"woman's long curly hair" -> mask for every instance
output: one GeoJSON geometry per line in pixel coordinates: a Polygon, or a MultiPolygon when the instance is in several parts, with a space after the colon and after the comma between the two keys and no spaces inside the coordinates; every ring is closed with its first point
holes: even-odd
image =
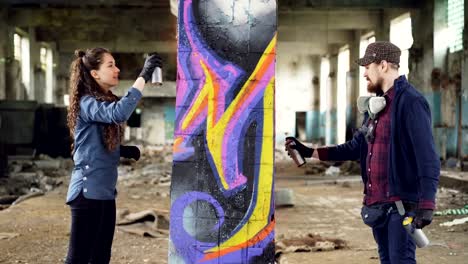
{"type": "MultiPolygon", "coordinates": [[[[73,153],[74,145],[74,133],[80,111],[80,100],[85,95],[90,95],[100,101],[114,102],[120,99],[110,91],[106,91],[102,89],[92,76],[90,72],[93,70],[98,70],[103,62],[104,54],[110,54],[109,50],[102,48],[93,48],[85,51],[77,50],[75,52],[76,59],[72,62],[70,70],[70,101],[67,118],[67,123],[73,143],[71,147],[73,153]]],[[[115,150],[122,140],[124,129],[124,125],[116,124],[103,124],[103,141],[107,150],[111,151],[115,150]]]]}

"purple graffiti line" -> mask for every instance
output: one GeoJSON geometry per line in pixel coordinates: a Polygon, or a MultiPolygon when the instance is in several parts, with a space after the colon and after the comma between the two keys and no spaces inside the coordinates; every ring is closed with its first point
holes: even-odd
{"type": "MultiPolygon", "coordinates": [[[[194,259],[200,259],[204,257],[204,250],[216,246],[216,242],[201,242],[197,240],[186,231],[184,227],[184,211],[189,205],[198,201],[205,201],[211,204],[215,210],[217,215],[218,223],[212,227],[212,231],[219,230],[219,228],[224,222],[224,211],[218,201],[208,194],[194,191],[183,194],[174,201],[171,207],[171,224],[170,226],[171,240],[177,250],[177,254],[183,257],[187,263],[192,263],[194,259]]],[[[192,219],[186,219],[186,221],[190,221],[192,219]]]]}
{"type": "MultiPolygon", "coordinates": [[[[186,97],[188,90],[196,89],[196,93],[190,101],[179,102],[178,109],[187,106],[182,117],[176,125],[175,129],[174,154],[174,160],[182,160],[193,153],[193,149],[190,145],[191,136],[199,129],[202,124],[206,122],[206,148],[212,169],[224,194],[229,195],[237,188],[242,186],[246,183],[246,179],[241,170],[241,163],[236,155],[231,154],[239,152],[242,127],[244,127],[251,112],[249,106],[256,105],[262,98],[266,86],[274,80],[276,34],[266,49],[256,68],[244,85],[230,104],[226,107],[225,99],[229,91],[234,88],[236,81],[241,74],[241,70],[231,64],[221,63],[210,51],[206,49],[195,28],[190,28],[193,22],[191,1],[184,1],[184,28],[191,50],[184,60],[179,59],[178,63],[181,69],[179,78],[191,79],[188,75],[201,76],[200,82],[186,81],[178,78],[178,97],[186,97]]],[[[178,115],[183,113],[177,111],[178,115]]]]}

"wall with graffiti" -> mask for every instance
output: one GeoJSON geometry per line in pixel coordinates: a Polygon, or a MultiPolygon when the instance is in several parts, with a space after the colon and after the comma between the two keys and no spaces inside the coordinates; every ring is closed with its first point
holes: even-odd
{"type": "Polygon", "coordinates": [[[174,130],[174,159],[171,192],[171,216],[169,258],[169,263],[274,263],[274,201],[273,197],[274,155],[274,95],[275,91],[276,13],[277,4],[275,0],[254,1],[246,0],[179,0],[178,20],[178,65],[176,111],[174,130]]]}

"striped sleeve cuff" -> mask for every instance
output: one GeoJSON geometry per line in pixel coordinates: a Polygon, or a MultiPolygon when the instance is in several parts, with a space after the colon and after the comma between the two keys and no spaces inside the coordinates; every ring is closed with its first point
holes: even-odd
{"type": "Polygon", "coordinates": [[[418,204],[418,209],[429,209],[434,210],[435,208],[435,202],[430,200],[420,200],[418,204]]]}

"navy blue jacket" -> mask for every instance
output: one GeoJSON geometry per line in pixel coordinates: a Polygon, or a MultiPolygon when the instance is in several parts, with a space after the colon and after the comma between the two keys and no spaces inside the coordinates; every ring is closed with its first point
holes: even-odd
{"type": "MultiPolygon", "coordinates": [[[[392,102],[391,123],[391,140],[388,166],[389,174],[389,196],[399,196],[402,200],[415,202],[426,201],[435,201],[440,172],[440,160],[436,151],[432,131],[430,108],[425,98],[408,82],[403,75],[394,81],[395,97],[392,102]]],[[[353,139],[343,144],[327,148],[328,160],[342,161],[347,160],[360,160],[362,178],[365,186],[367,182],[366,163],[367,151],[367,143],[362,133],[355,133],[353,139]]]]}

